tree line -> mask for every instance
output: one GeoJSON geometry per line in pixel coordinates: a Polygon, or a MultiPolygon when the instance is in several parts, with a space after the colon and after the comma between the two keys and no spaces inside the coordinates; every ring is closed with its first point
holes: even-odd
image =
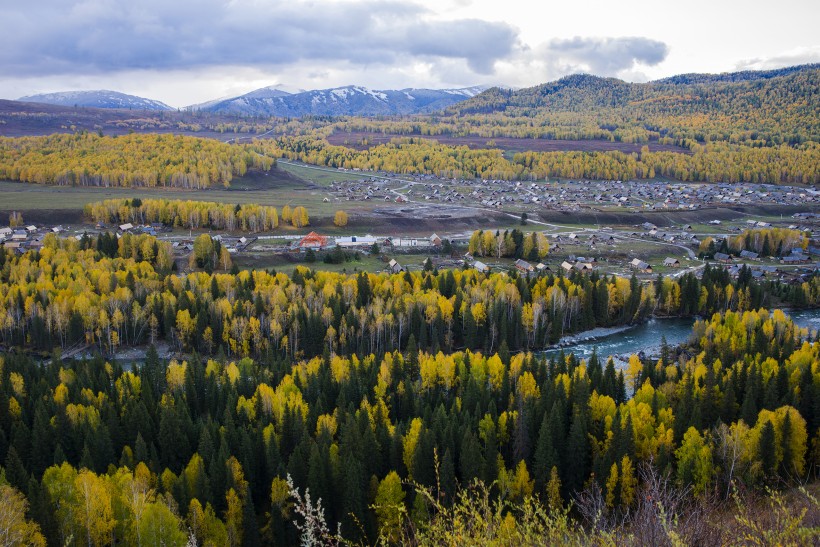
{"type": "MultiPolygon", "coordinates": [[[[208,228],[231,231],[239,230],[251,233],[274,230],[279,226],[280,216],[276,207],[253,204],[232,204],[189,200],[147,199],[111,199],[87,204],[84,208],[84,213],[91,221],[105,223],[160,223],[166,226],[187,228],[191,229],[208,228]]],[[[297,229],[310,224],[309,215],[305,207],[285,205],[281,210],[281,221],[290,223],[297,229]]]]}
{"type": "Polygon", "coordinates": [[[472,178],[512,180],[553,177],[577,179],[584,178],[618,180],[641,178],[668,177],[684,181],[715,182],[744,182],[778,184],[792,183],[815,184],[820,182],[820,146],[813,141],[794,146],[784,145],[761,148],[720,142],[703,144],[691,143],[691,154],[662,151],[652,152],[649,146],[644,146],[640,153],[567,151],[561,152],[516,152],[510,160],[500,149],[472,149],[468,147],[442,144],[434,140],[406,138],[398,139],[361,151],[341,146],[331,145],[320,135],[292,137],[286,136],[257,143],[267,154],[316,165],[338,168],[370,170],[409,174],[430,174],[445,178],[472,178]]]}

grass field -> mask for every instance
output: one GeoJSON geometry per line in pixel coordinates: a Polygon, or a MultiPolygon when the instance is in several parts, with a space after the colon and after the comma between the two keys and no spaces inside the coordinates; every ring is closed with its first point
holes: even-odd
{"type": "Polygon", "coordinates": [[[319,174],[324,179],[323,184],[328,185],[332,174],[341,179],[346,173],[335,174],[288,166],[265,173],[254,173],[244,177],[235,178],[228,189],[222,187],[200,190],[81,187],[55,186],[5,181],[0,181],[0,212],[22,211],[25,219],[27,212],[46,211],[81,211],[86,204],[107,199],[142,198],[153,198],[210,201],[222,203],[271,205],[280,208],[285,205],[306,207],[311,217],[324,216],[332,217],[336,210],[369,210],[378,204],[366,202],[344,202],[334,201],[332,196],[317,183],[302,179],[297,173],[308,171],[310,175],[319,174]],[[325,197],[332,201],[325,202],[325,197]]]}
{"type": "Polygon", "coordinates": [[[342,171],[335,169],[301,165],[279,160],[277,165],[282,170],[292,174],[297,177],[324,186],[328,186],[333,182],[339,182],[360,180],[369,177],[369,174],[364,174],[347,171],[342,171]]]}

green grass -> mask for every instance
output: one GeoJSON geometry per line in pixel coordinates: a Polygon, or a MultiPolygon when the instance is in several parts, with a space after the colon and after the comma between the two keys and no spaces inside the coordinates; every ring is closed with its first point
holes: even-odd
{"type": "Polygon", "coordinates": [[[370,177],[370,173],[366,173],[346,171],[341,171],[333,168],[304,166],[290,163],[285,163],[281,159],[276,166],[281,169],[294,175],[302,179],[316,183],[324,186],[328,186],[333,182],[355,181],[370,177]]]}
{"type": "Polygon", "coordinates": [[[317,185],[293,176],[286,172],[273,171],[269,174],[259,174],[235,178],[227,190],[221,187],[202,190],[182,190],[160,189],[82,187],[67,187],[5,181],[0,181],[0,210],[8,211],[71,210],[81,210],[86,204],[107,199],[152,198],[209,201],[221,203],[271,205],[280,209],[285,205],[306,207],[311,217],[324,216],[332,217],[336,210],[343,209],[347,211],[368,210],[383,204],[379,202],[335,201],[330,193],[317,185]],[[323,202],[326,197],[332,201],[323,202]]]}

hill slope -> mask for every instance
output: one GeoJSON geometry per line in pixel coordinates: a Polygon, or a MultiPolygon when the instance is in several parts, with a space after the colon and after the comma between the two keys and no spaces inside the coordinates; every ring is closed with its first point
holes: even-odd
{"type": "Polygon", "coordinates": [[[820,65],[815,64],[763,72],[744,72],[716,75],[688,74],[648,83],[628,83],[617,79],[583,75],[567,76],[556,81],[514,91],[493,88],[447,109],[453,119],[473,116],[472,125],[479,125],[490,115],[496,125],[540,127],[548,134],[538,134],[542,138],[606,138],[611,134],[616,140],[656,138],[667,136],[699,142],[718,140],[734,142],[748,141],[760,145],[787,143],[820,142],[820,65]]]}
{"type": "Polygon", "coordinates": [[[470,98],[487,88],[482,86],[468,88],[436,90],[428,89],[372,90],[359,86],[343,87],[290,94],[275,88],[263,88],[241,96],[192,107],[192,109],[212,112],[259,116],[299,117],[308,116],[355,116],[400,115],[431,112],[439,110],[470,98]]]}
{"type": "Polygon", "coordinates": [[[159,101],[107,90],[96,90],[94,91],[72,91],[33,95],[22,97],[18,100],[25,102],[42,103],[63,106],[70,106],[115,109],[125,109],[159,111],[169,111],[174,109],[166,104],[159,101]]]}

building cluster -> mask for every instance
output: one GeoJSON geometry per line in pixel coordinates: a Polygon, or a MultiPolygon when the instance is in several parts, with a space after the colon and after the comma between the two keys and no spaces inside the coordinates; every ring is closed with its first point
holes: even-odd
{"type": "Polygon", "coordinates": [[[405,250],[427,248],[438,248],[442,246],[443,242],[442,238],[434,233],[427,237],[403,237],[393,236],[379,237],[370,235],[358,236],[346,236],[332,237],[321,235],[313,231],[291,244],[290,249],[303,252],[309,249],[316,251],[335,248],[337,246],[347,249],[369,250],[375,243],[379,248],[387,247],[397,250],[405,250]]]}
{"type": "Polygon", "coordinates": [[[23,253],[29,250],[39,250],[43,245],[42,240],[46,233],[52,232],[59,233],[63,229],[60,227],[55,227],[51,229],[41,229],[34,225],[17,227],[0,227],[0,243],[6,249],[10,249],[20,253],[23,253]]]}
{"type": "Polygon", "coordinates": [[[377,176],[361,180],[337,182],[330,184],[334,201],[353,200],[361,201],[372,200],[399,202],[438,202],[443,204],[467,201],[490,208],[498,208],[508,205],[536,205],[554,209],[571,211],[590,206],[628,208],[639,210],[693,210],[703,207],[727,205],[803,205],[820,202],[820,191],[787,186],[745,183],[741,184],[720,183],[716,184],[651,181],[635,182],[616,180],[569,180],[554,182],[510,181],[498,179],[439,179],[429,175],[397,175],[379,172],[377,176]]]}

